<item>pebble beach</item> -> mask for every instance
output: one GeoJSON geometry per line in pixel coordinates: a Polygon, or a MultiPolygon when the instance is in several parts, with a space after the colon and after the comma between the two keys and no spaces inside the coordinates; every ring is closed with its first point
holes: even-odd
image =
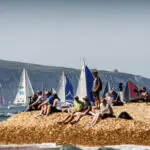
{"type": "Polygon", "coordinates": [[[129,144],[150,146],[150,104],[140,103],[134,104],[127,104],[123,106],[117,106],[113,107],[115,115],[118,116],[121,112],[126,111],[132,116],[134,120],[129,120],[109,118],[104,120],[99,121],[95,126],[91,127],[87,123],[92,120],[91,116],[87,116],[74,125],[68,124],[67,125],[63,124],[58,124],[59,119],[63,118],[68,114],[64,113],[56,113],[51,115],[47,117],[43,116],[38,119],[34,117],[39,113],[38,111],[34,112],[24,112],[15,115],[11,117],[6,121],[0,124],[0,144],[25,144],[48,143],[55,143],[58,145],[71,145],[94,146],[117,145],[125,144],[129,144]]]}

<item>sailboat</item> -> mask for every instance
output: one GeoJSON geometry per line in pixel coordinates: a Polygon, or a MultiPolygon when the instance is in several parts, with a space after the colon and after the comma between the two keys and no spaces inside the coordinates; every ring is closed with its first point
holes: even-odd
{"type": "Polygon", "coordinates": [[[34,93],[31,83],[26,70],[24,68],[21,76],[20,81],[17,92],[15,99],[13,103],[13,105],[9,106],[9,108],[12,107],[21,106],[25,107],[27,106],[29,102],[29,98],[28,97],[33,95],[34,93]]]}
{"type": "Polygon", "coordinates": [[[1,96],[0,104],[0,108],[3,107],[7,106],[6,105],[6,103],[4,97],[4,96],[1,96]]]}
{"type": "Polygon", "coordinates": [[[109,81],[107,81],[103,94],[102,98],[103,97],[104,99],[107,92],[108,94],[111,90],[111,87],[109,81]]]}
{"type": "Polygon", "coordinates": [[[131,101],[138,98],[138,97],[137,93],[134,91],[138,91],[138,87],[131,81],[128,81],[126,85],[125,91],[124,94],[124,98],[125,102],[133,102],[131,101]]]}
{"type": "Polygon", "coordinates": [[[51,90],[52,94],[56,94],[57,93],[55,89],[53,88],[51,88],[50,92],[51,90]]]}
{"type": "Polygon", "coordinates": [[[72,85],[69,79],[63,71],[60,81],[59,86],[58,95],[61,101],[62,105],[63,106],[67,106],[69,104],[73,104],[74,98],[73,86],[72,85]]]}
{"type": "Polygon", "coordinates": [[[87,65],[86,65],[84,61],[83,62],[81,71],[80,78],[78,84],[76,95],[77,96],[78,96],[81,101],[83,98],[83,97],[87,96],[91,102],[92,101],[93,101],[92,93],[92,89],[94,78],[90,70],[87,65]]]}
{"type": "Polygon", "coordinates": [[[1,97],[1,102],[2,106],[5,106],[6,104],[4,96],[1,97]]]}

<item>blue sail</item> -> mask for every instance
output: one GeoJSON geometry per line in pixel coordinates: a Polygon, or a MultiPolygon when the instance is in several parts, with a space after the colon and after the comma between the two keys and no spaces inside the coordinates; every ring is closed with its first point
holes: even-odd
{"type": "Polygon", "coordinates": [[[87,91],[87,95],[90,101],[93,101],[92,90],[92,89],[94,78],[89,68],[85,65],[85,71],[86,85],[87,91]]]}
{"type": "Polygon", "coordinates": [[[65,96],[66,102],[71,103],[73,103],[74,99],[74,96],[73,87],[70,81],[66,75],[65,76],[66,80],[65,87],[65,96]]]}

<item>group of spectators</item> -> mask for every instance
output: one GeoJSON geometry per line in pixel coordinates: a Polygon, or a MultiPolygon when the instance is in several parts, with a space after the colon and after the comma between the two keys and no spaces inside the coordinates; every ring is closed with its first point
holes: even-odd
{"type": "MultiPolygon", "coordinates": [[[[28,111],[35,110],[41,110],[40,114],[36,117],[38,118],[43,115],[47,116],[51,114],[52,113],[61,112],[65,112],[69,114],[64,118],[60,118],[58,122],[58,123],[62,123],[66,124],[69,123],[73,124],[77,123],[80,119],[86,117],[84,116],[89,115],[94,116],[89,124],[91,126],[95,125],[100,119],[104,119],[108,117],[115,117],[114,115],[112,106],[115,105],[123,105],[118,94],[113,90],[107,93],[106,94],[104,98],[100,98],[99,96],[102,89],[102,82],[100,78],[98,77],[98,73],[97,71],[93,71],[94,81],[93,80],[92,95],[93,99],[95,103],[95,107],[92,107],[91,103],[88,97],[86,96],[81,99],[77,96],[75,96],[74,101],[74,107],[70,108],[62,108],[60,99],[56,93],[53,94],[52,92],[48,91],[44,93],[41,92],[43,91],[39,91],[30,98],[30,102],[28,107],[28,111]]],[[[136,90],[133,92],[136,92],[139,99],[147,100],[149,95],[145,87],[140,90],[136,90]]],[[[123,117],[125,115],[126,117],[126,113],[123,113],[123,117]]]]}
{"type": "Polygon", "coordinates": [[[95,125],[99,119],[103,119],[109,117],[114,117],[113,114],[113,112],[112,105],[118,101],[118,97],[117,93],[113,90],[106,94],[105,98],[101,99],[100,98],[99,96],[102,89],[102,82],[100,78],[98,77],[98,73],[97,71],[93,71],[94,80],[93,83],[92,92],[93,98],[95,102],[95,107],[92,107],[91,103],[88,97],[86,96],[81,99],[80,100],[78,96],[75,96],[74,101],[74,107],[72,108],[62,109],[61,102],[59,98],[56,93],[54,95],[53,93],[48,91],[44,93],[41,92],[43,91],[39,91],[31,97],[31,100],[29,104],[28,111],[35,110],[41,110],[40,114],[37,117],[44,115],[48,116],[49,115],[52,113],[59,112],[65,112],[70,113],[64,118],[60,118],[59,123],[63,123],[65,124],[71,122],[69,123],[74,124],[76,123],[82,118],[87,115],[89,115],[93,116],[93,118],[89,125],[95,125]],[[96,111],[97,108],[100,111],[96,111]]]}
{"type": "Polygon", "coordinates": [[[139,101],[139,100],[147,102],[150,100],[150,96],[148,91],[147,91],[146,87],[141,88],[143,89],[134,89],[134,93],[135,92],[137,96],[135,97],[138,97],[132,100],[133,101],[139,101]]]}
{"type": "Polygon", "coordinates": [[[55,112],[61,112],[61,108],[62,109],[60,100],[56,93],[54,94],[51,93],[53,92],[48,91],[44,93],[45,95],[44,97],[42,91],[38,91],[37,93],[33,95],[30,99],[30,102],[27,110],[29,111],[36,110],[41,110],[41,116],[42,114],[47,116],[52,113],[55,112]]]}

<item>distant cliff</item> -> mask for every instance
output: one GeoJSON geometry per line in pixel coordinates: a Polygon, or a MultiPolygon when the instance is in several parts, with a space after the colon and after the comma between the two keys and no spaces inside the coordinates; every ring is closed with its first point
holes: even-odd
{"type": "MultiPolygon", "coordinates": [[[[24,67],[27,71],[32,85],[35,91],[42,88],[42,82],[44,83],[44,87],[47,89],[54,88],[57,90],[60,78],[63,70],[66,74],[67,74],[73,85],[74,89],[75,92],[77,87],[79,77],[80,75],[80,70],[68,68],[49,66],[45,66],[33,64],[16,62],[1,60],[0,61],[0,96],[4,96],[4,97],[7,102],[9,101],[13,101],[15,97],[17,90],[17,86],[18,86],[22,70],[23,70],[24,67]]],[[[116,72],[100,71],[99,70],[99,74],[102,80],[104,85],[103,87],[104,87],[108,79],[110,81],[111,87],[117,90],[118,88],[118,83],[122,82],[124,86],[125,87],[127,80],[131,80],[132,81],[140,87],[145,86],[149,88],[150,88],[150,79],[149,79],[139,76],[128,74],[116,72]]]]}

